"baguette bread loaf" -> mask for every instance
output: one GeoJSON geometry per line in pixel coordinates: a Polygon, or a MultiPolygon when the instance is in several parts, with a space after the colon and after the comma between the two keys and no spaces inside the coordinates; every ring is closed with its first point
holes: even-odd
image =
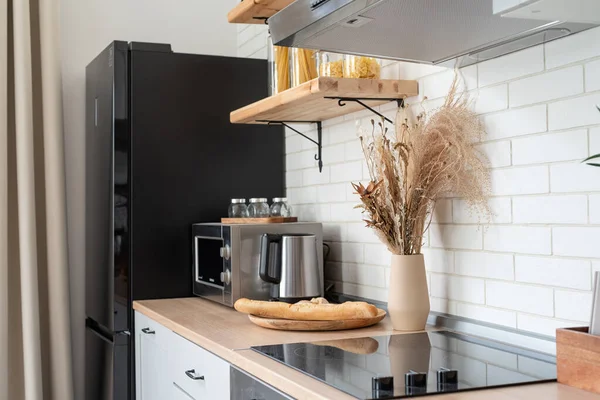
{"type": "Polygon", "coordinates": [[[310,302],[301,302],[294,304],[282,302],[259,301],[242,298],[236,301],[234,308],[240,312],[266,318],[274,318],[295,320],[332,321],[371,318],[377,316],[378,312],[377,308],[373,305],[363,302],[346,302],[342,304],[322,304],[310,302]]]}

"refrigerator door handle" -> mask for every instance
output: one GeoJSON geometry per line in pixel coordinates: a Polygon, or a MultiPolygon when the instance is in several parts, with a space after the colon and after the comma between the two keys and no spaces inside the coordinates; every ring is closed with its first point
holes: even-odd
{"type": "Polygon", "coordinates": [[[155,334],[155,331],[150,329],[148,326],[147,328],[145,328],[141,329],[142,332],[146,334],[155,334]]]}

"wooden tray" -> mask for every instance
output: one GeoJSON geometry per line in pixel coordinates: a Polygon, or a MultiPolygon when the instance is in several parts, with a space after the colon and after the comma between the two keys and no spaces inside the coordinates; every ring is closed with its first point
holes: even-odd
{"type": "Polygon", "coordinates": [[[556,339],[557,353],[557,379],[559,383],[596,393],[600,393],[600,336],[589,335],[587,327],[577,327],[575,328],[557,329],[556,339]]]}
{"type": "Polygon", "coordinates": [[[331,321],[315,321],[293,320],[269,318],[264,318],[252,315],[249,315],[249,319],[255,324],[262,327],[276,330],[299,331],[328,331],[345,330],[361,328],[371,326],[380,322],[386,316],[386,312],[382,309],[378,309],[378,315],[372,318],[331,321]]]}
{"type": "Polygon", "coordinates": [[[299,221],[297,217],[270,217],[268,218],[221,218],[221,223],[226,224],[262,224],[285,223],[290,223],[299,221]]]}

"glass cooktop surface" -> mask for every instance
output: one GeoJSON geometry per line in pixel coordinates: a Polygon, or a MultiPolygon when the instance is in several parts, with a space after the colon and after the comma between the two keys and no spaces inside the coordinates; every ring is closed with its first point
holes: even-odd
{"type": "Polygon", "coordinates": [[[446,331],[428,332],[324,341],[318,342],[257,346],[252,349],[328,384],[359,399],[393,399],[432,394],[550,381],[556,380],[555,357],[549,355],[469,336],[446,331]]]}

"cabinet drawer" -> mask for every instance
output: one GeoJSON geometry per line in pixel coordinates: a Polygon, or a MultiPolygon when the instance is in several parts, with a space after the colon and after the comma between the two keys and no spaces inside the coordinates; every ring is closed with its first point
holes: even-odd
{"type": "Polygon", "coordinates": [[[140,313],[136,311],[135,314],[135,328],[136,336],[139,335],[149,341],[154,342],[159,342],[167,345],[173,332],[157,322],[140,313]]]}
{"type": "Polygon", "coordinates": [[[229,364],[225,361],[197,345],[178,335],[174,334],[171,342],[173,347],[170,352],[172,359],[172,382],[191,397],[195,400],[202,400],[206,399],[215,400],[229,400],[229,364]]]}

